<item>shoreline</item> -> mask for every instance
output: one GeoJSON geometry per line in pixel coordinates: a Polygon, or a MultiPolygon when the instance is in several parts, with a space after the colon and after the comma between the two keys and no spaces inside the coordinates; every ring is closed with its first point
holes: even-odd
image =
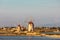
{"type": "Polygon", "coordinates": [[[56,38],[60,38],[60,35],[46,35],[46,37],[56,38]]]}
{"type": "Polygon", "coordinates": [[[0,34],[0,36],[36,36],[45,37],[56,38],[60,38],[60,35],[45,35],[47,34],[43,35],[27,35],[15,34],[0,34]]]}

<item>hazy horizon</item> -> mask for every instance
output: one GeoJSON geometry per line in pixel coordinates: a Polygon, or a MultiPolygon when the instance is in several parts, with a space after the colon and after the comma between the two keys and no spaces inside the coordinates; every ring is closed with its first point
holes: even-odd
{"type": "Polygon", "coordinates": [[[20,25],[26,26],[28,22],[28,21],[30,18],[31,17],[32,18],[35,25],[36,26],[57,26],[55,25],[60,26],[60,0],[0,0],[0,25],[1,27],[5,25],[6,26],[16,26],[18,24],[22,24],[20,25]],[[47,25],[44,25],[45,24],[47,25]]]}

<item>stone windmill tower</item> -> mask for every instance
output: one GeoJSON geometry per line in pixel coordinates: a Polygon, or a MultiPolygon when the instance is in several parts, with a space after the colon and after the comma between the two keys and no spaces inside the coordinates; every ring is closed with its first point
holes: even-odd
{"type": "Polygon", "coordinates": [[[34,30],[34,23],[31,21],[29,21],[28,24],[28,30],[29,32],[33,32],[34,30]]]}

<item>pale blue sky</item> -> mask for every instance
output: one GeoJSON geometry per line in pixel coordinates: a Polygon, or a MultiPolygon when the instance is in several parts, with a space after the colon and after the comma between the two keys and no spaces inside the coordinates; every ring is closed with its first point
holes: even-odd
{"type": "Polygon", "coordinates": [[[15,25],[19,24],[19,23],[23,25],[27,25],[26,22],[27,24],[26,20],[27,22],[31,16],[32,17],[36,26],[41,26],[45,24],[51,24],[49,25],[54,24],[60,24],[60,0],[0,0],[0,26],[4,26],[2,25],[9,26],[13,25],[11,26],[15,25]]]}

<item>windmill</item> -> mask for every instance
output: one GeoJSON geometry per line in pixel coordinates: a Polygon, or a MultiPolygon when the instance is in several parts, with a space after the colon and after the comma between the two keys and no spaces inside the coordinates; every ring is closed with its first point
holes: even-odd
{"type": "Polygon", "coordinates": [[[26,20],[24,22],[27,27],[28,29],[28,31],[33,31],[34,27],[34,25],[33,20],[34,22],[33,17],[30,17],[26,18],[26,20]],[[26,25],[26,24],[27,24],[28,25],[26,25]]]}
{"type": "Polygon", "coordinates": [[[25,26],[27,26],[29,21],[32,21],[33,23],[34,20],[32,16],[28,17],[26,17],[24,23],[25,26]]]}

